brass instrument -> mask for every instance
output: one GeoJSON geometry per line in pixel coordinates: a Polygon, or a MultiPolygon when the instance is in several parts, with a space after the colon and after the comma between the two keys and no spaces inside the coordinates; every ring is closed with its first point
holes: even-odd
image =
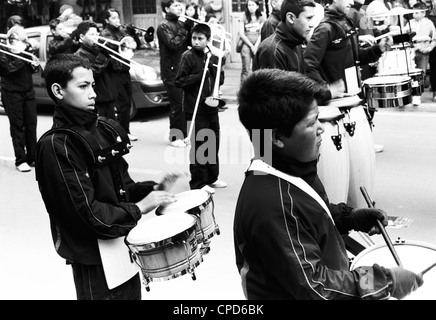
{"type": "Polygon", "coordinates": [[[1,46],[10,50],[10,51],[0,49],[0,52],[28,62],[35,66],[40,66],[42,67],[38,58],[33,54],[29,52],[25,51],[25,47],[20,47],[16,45],[15,46],[10,44],[7,35],[3,34],[0,34],[0,38],[2,39],[6,39],[7,44],[0,42],[0,46],[1,46]],[[28,56],[30,58],[26,58],[18,54],[24,54],[28,56]]]}
{"type": "Polygon", "coordinates": [[[187,137],[183,140],[189,144],[192,133],[199,104],[206,76],[211,55],[211,53],[210,52],[207,56],[201,81],[194,109],[193,115],[187,137]]]}
{"type": "Polygon", "coordinates": [[[154,39],[154,34],[155,30],[154,27],[151,26],[147,29],[141,28],[136,26],[132,24],[128,24],[130,25],[125,25],[125,27],[130,27],[139,31],[143,33],[142,36],[143,36],[145,41],[148,43],[152,42],[154,39]]]}
{"type": "Polygon", "coordinates": [[[179,16],[179,20],[183,21],[183,19],[187,19],[197,23],[205,24],[209,26],[211,28],[212,32],[217,28],[221,30],[219,31],[222,32],[226,35],[225,36],[231,39],[232,37],[231,33],[224,31],[224,29],[220,28],[223,26],[219,25],[210,23],[195,19],[191,17],[182,14],[179,16]]]}
{"type": "MultiPolygon", "coordinates": [[[[216,77],[214,85],[214,89],[212,95],[213,96],[206,97],[205,102],[209,107],[222,107],[226,105],[225,101],[219,97],[220,78],[222,66],[223,53],[218,55],[218,60],[216,77]]],[[[215,40],[220,42],[220,48],[219,46],[220,53],[224,52],[224,45],[225,39],[223,36],[223,32],[222,35],[219,39],[215,40]]]]}
{"type": "Polygon", "coordinates": [[[136,44],[135,40],[131,37],[127,36],[118,41],[100,36],[96,36],[97,39],[94,43],[106,50],[112,53],[110,57],[130,67],[131,64],[142,65],[135,61],[131,60],[134,54],[134,50],[136,49],[136,44]],[[110,43],[118,46],[119,48],[118,52],[107,46],[106,43],[110,43]],[[98,41],[104,42],[102,43],[98,41]]]}

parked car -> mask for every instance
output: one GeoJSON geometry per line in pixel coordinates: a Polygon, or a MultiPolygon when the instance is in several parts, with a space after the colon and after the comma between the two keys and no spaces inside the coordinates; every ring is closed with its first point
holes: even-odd
{"type": "MultiPolygon", "coordinates": [[[[136,50],[132,60],[138,63],[131,63],[132,95],[132,102],[130,114],[132,120],[137,113],[138,109],[146,108],[163,107],[169,105],[168,96],[164,85],[160,77],[160,68],[159,64],[160,58],[158,49],[146,49],[136,50]]],[[[52,40],[53,36],[48,25],[26,28],[28,40],[35,49],[35,54],[41,62],[42,69],[44,68],[48,58],[48,43],[52,40]]],[[[44,80],[41,75],[41,71],[33,75],[34,88],[38,104],[52,104],[53,102],[47,93],[44,80]]]]}

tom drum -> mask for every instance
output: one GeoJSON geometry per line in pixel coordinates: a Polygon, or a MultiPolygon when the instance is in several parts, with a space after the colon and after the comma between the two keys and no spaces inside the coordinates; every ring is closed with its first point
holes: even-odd
{"type": "Polygon", "coordinates": [[[363,81],[363,92],[369,108],[379,108],[400,107],[412,103],[412,81],[410,76],[380,76],[369,78],[363,81]]]}
{"type": "Polygon", "coordinates": [[[144,277],[144,281],[147,291],[149,291],[148,283],[151,281],[160,281],[173,279],[185,274],[190,273],[195,281],[195,276],[194,269],[201,263],[202,259],[196,233],[197,217],[184,213],[171,216],[167,215],[157,216],[143,221],[139,221],[137,226],[133,228],[125,238],[125,242],[129,249],[133,260],[139,265],[144,277]]]}

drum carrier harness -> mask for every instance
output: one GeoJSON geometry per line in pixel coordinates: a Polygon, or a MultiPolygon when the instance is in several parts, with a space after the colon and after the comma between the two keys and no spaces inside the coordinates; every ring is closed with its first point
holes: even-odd
{"type": "MultiPolygon", "coordinates": [[[[95,137],[88,131],[82,127],[75,125],[65,126],[52,129],[43,134],[39,141],[48,136],[54,133],[64,133],[76,137],[79,142],[80,140],[90,156],[92,160],[92,169],[107,165],[109,166],[114,182],[114,187],[118,190],[117,197],[120,202],[127,202],[127,193],[124,189],[121,175],[117,169],[116,160],[129,153],[129,149],[132,147],[126,131],[118,122],[112,119],[100,116],[98,116],[97,125],[104,128],[105,133],[111,134],[117,142],[116,143],[105,148],[101,148],[95,137]]],[[[37,143],[37,153],[39,150],[40,142],[37,143]]],[[[38,176],[36,176],[36,180],[38,180],[38,176]]]]}

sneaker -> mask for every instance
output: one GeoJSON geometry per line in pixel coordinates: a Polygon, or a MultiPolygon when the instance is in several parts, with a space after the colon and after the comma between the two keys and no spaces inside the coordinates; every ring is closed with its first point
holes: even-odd
{"type": "Polygon", "coordinates": [[[200,189],[203,190],[204,190],[211,194],[214,194],[215,193],[215,189],[214,189],[211,187],[207,185],[204,186],[200,189]]]}
{"type": "Polygon", "coordinates": [[[227,187],[227,183],[221,180],[216,180],[214,183],[210,184],[210,187],[215,188],[223,188],[227,187]]]}
{"type": "Polygon", "coordinates": [[[421,96],[412,96],[412,104],[415,106],[417,106],[421,104],[421,96]]]}
{"type": "Polygon", "coordinates": [[[375,144],[374,147],[376,153],[379,153],[383,151],[384,147],[383,145],[375,144]]]}
{"type": "Polygon", "coordinates": [[[128,136],[131,142],[132,141],[137,141],[138,139],[139,138],[135,136],[129,133],[128,132],[128,136]]]}
{"type": "Polygon", "coordinates": [[[19,171],[22,172],[27,172],[31,171],[31,167],[26,163],[23,163],[19,165],[15,168],[19,171]]]}
{"type": "Polygon", "coordinates": [[[186,143],[183,140],[180,139],[170,142],[170,145],[173,147],[182,148],[186,147],[186,143]]]}

